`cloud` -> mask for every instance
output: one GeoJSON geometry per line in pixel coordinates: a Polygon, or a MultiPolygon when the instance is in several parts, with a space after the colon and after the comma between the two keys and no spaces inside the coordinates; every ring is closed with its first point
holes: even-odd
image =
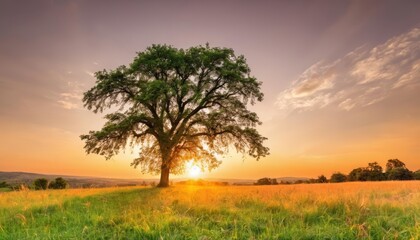
{"type": "Polygon", "coordinates": [[[339,59],[331,63],[319,62],[313,65],[303,72],[298,79],[294,81],[290,87],[279,94],[276,103],[279,108],[283,110],[310,110],[322,108],[328,106],[334,106],[340,109],[348,111],[358,107],[362,107],[371,105],[381,101],[389,95],[391,91],[396,91],[400,88],[406,87],[420,83],[420,28],[415,28],[408,32],[390,39],[384,43],[371,48],[363,47],[358,48],[339,59]]]}
{"type": "Polygon", "coordinates": [[[80,108],[78,104],[68,101],[64,100],[60,100],[56,102],[59,103],[62,108],[70,110],[73,109],[78,109],[80,108]]]}
{"type": "Polygon", "coordinates": [[[85,73],[92,77],[94,77],[94,73],[90,71],[86,70],[85,69],[85,73]]]}
{"type": "Polygon", "coordinates": [[[83,85],[76,81],[69,81],[68,83],[67,81],[67,86],[68,92],[64,92],[59,94],[59,100],[57,100],[57,102],[62,108],[71,110],[72,109],[81,109],[81,101],[83,97],[83,85]]]}

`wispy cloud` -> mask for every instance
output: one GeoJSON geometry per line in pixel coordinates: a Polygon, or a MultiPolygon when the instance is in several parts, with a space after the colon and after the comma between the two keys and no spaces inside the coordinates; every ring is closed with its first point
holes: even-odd
{"type": "Polygon", "coordinates": [[[71,110],[72,109],[80,109],[81,107],[81,100],[83,97],[83,85],[76,81],[69,81],[68,83],[67,81],[67,86],[68,92],[64,92],[59,94],[59,99],[57,102],[62,108],[71,110]]]}
{"type": "Polygon", "coordinates": [[[79,105],[70,101],[64,100],[60,100],[56,102],[59,103],[62,108],[70,110],[73,109],[78,109],[80,108],[79,105]]]}
{"type": "Polygon", "coordinates": [[[86,70],[85,69],[85,73],[92,77],[94,77],[94,73],[90,71],[86,70]]]}
{"type": "Polygon", "coordinates": [[[331,63],[319,62],[313,65],[304,72],[301,75],[297,80],[292,83],[291,87],[280,93],[276,103],[279,108],[285,110],[311,110],[328,106],[335,106],[341,109],[348,111],[355,108],[371,105],[381,101],[387,97],[391,91],[396,91],[400,88],[420,83],[420,28],[415,28],[410,31],[399,36],[391,38],[386,42],[369,49],[365,47],[361,47],[349,53],[345,56],[331,63]]]}

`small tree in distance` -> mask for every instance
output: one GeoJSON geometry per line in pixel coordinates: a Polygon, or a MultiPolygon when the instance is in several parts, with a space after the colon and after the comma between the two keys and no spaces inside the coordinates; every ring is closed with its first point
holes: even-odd
{"type": "Polygon", "coordinates": [[[122,66],[110,71],[105,70],[94,73],[97,79],[96,85],[83,95],[84,106],[96,113],[109,109],[120,109],[105,116],[107,121],[101,130],[80,136],[85,142],[85,152],[103,155],[108,159],[117,154],[126,147],[140,146],[140,156],[132,161],[132,167],[140,166],[143,172],[160,173],[159,187],[167,187],[169,183],[169,173],[182,173],[187,161],[193,160],[203,168],[213,169],[221,163],[215,156],[227,152],[230,146],[234,146],[238,152],[246,153],[257,160],[269,154],[269,149],[262,144],[267,139],[258,133],[256,126],[261,124],[257,114],[247,109],[247,105],[263,100],[263,94],[260,90],[261,82],[251,75],[244,56],[236,56],[232,49],[222,48],[211,48],[207,45],[195,47],[184,50],[165,45],[153,45],[137,55],[130,67],[122,66]]]}
{"type": "Polygon", "coordinates": [[[420,169],[418,170],[414,172],[413,171],[413,176],[414,180],[420,180],[420,169]]]}
{"type": "Polygon", "coordinates": [[[404,167],[396,167],[387,172],[388,181],[389,180],[413,180],[414,178],[414,176],[412,172],[406,168],[404,167]]]}
{"type": "Polygon", "coordinates": [[[388,172],[395,168],[406,168],[405,163],[404,163],[398,159],[389,159],[386,165],[386,172],[388,172]]]}
{"type": "Polygon", "coordinates": [[[347,176],[345,174],[338,172],[336,173],[334,173],[331,175],[330,182],[334,183],[338,183],[347,181],[347,176]]]}
{"type": "Polygon", "coordinates": [[[327,183],[328,181],[328,180],[324,175],[320,175],[319,177],[318,175],[317,182],[320,183],[327,183]]]}
{"type": "Polygon", "coordinates": [[[256,183],[253,185],[278,185],[277,179],[275,178],[260,178],[262,179],[258,179],[256,183]]]}
{"type": "Polygon", "coordinates": [[[60,178],[57,178],[49,184],[48,188],[53,189],[64,189],[68,187],[68,184],[66,180],[65,181],[62,177],[58,177],[60,178]]]}
{"type": "Polygon", "coordinates": [[[48,180],[44,178],[39,178],[34,181],[34,186],[35,190],[46,190],[48,186],[48,180]]]}

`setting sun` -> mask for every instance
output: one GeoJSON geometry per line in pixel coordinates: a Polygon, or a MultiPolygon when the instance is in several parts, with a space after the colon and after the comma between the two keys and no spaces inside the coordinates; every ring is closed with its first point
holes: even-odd
{"type": "Polygon", "coordinates": [[[192,162],[188,162],[187,165],[187,169],[188,175],[192,178],[197,178],[201,175],[202,171],[201,171],[200,167],[199,167],[192,162]]]}

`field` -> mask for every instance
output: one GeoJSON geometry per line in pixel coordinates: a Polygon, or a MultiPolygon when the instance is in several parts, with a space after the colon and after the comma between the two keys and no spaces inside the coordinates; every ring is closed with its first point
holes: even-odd
{"type": "Polygon", "coordinates": [[[102,189],[79,189],[11,192],[0,193],[0,239],[420,239],[420,181],[409,181],[407,182],[387,182],[293,185],[263,186],[222,186],[218,187],[202,186],[176,186],[165,189],[142,187],[108,188],[102,189]]]}

